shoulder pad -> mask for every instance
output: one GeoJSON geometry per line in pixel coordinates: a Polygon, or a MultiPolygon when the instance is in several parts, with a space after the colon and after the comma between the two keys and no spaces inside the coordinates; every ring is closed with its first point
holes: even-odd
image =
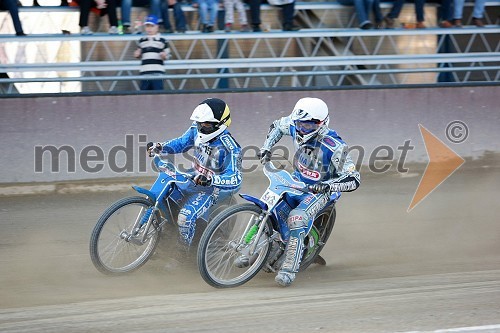
{"type": "Polygon", "coordinates": [[[291,118],[290,116],[286,116],[279,119],[275,122],[277,126],[280,130],[282,132],[290,135],[295,131],[291,129],[294,128],[294,123],[291,118]]]}
{"type": "Polygon", "coordinates": [[[324,146],[330,150],[333,151],[337,150],[337,149],[343,145],[344,145],[344,142],[339,138],[335,138],[331,136],[325,136],[321,138],[320,141],[322,144],[324,146]]]}

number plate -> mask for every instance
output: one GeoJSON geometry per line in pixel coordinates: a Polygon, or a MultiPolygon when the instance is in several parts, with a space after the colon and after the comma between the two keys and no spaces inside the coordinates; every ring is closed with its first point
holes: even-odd
{"type": "Polygon", "coordinates": [[[270,207],[274,206],[277,202],[280,196],[281,195],[279,195],[268,189],[267,189],[265,193],[262,195],[261,200],[264,202],[270,207]]]}

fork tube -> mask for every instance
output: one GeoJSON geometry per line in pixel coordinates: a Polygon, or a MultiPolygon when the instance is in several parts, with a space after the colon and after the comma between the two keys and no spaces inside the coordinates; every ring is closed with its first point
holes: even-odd
{"type": "Polygon", "coordinates": [[[156,213],[159,210],[158,205],[159,207],[159,202],[157,201],[154,206],[155,207],[151,207],[152,211],[146,223],[145,229],[142,237],[141,242],[143,242],[144,243],[146,239],[149,235],[149,232],[148,232],[153,220],[156,213]]]}
{"type": "Polygon", "coordinates": [[[248,222],[239,242],[240,244],[244,244],[245,243],[244,240],[246,237],[250,229],[256,224],[254,221],[257,219],[257,224],[260,219],[260,214],[259,217],[252,216],[248,222]]]}
{"type": "Polygon", "coordinates": [[[253,254],[258,244],[258,240],[259,240],[265,226],[270,215],[270,212],[266,211],[263,213],[265,214],[263,218],[260,222],[259,228],[254,238],[254,242],[251,247],[250,250],[250,254],[253,254]]]}
{"type": "Polygon", "coordinates": [[[165,199],[167,206],[168,211],[169,219],[172,223],[175,223],[175,219],[172,212],[172,205],[168,199],[169,198],[165,198],[165,199]]]}
{"type": "Polygon", "coordinates": [[[147,208],[141,207],[141,209],[137,216],[135,221],[132,227],[132,228],[131,232],[134,233],[136,229],[138,229],[140,226],[140,222],[143,216],[147,210],[147,208]]]}

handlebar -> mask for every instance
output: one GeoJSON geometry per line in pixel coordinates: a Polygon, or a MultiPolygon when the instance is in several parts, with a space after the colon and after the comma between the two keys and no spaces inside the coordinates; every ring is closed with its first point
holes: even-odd
{"type": "Polygon", "coordinates": [[[156,144],[155,148],[150,151],[149,151],[151,147],[153,147],[155,144],[152,142],[148,142],[146,147],[148,152],[149,157],[153,157],[157,156],[161,152],[162,148],[161,144],[159,143],[156,144]]]}
{"type": "MultiPolygon", "coordinates": [[[[148,152],[148,155],[154,159],[154,162],[159,171],[169,174],[172,173],[178,174],[195,183],[195,186],[201,184],[196,181],[196,177],[200,175],[198,175],[185,172],[179,170],[176,165],[169,161],[163,161],[161,153],[161,144],[157,143],[157,145],[155,148],[148,152]]],[[[148,150],[154,145],[151,141],[147,145],[148,150]]]]}
{"type": "MultiPolygon", "coordinates": [[[[329,186],[325,184],[323,188],[315,189],[314,188],[315,185],[307,184],[302,183],[304,182],[297,181],[294,177],[293,179],[297,182],[295,186],[291,185],[280,184],[277,186],[293,189],[299,191],[303,193],[315,193],[313,194],[327,193],[329,190],[329,186]],[[303,186],[299,186],[300,183],[305,185],[303,186]]],[[[287,171],[283,169],[279,169],[275,167],[271,160],[269,160],[264,163],[263,164],[265,170],[264,173],[266,173],[266,171],[271,173],[278,172],[282,171],[287,173],[290,177],[292,177],[287,171]]]]}

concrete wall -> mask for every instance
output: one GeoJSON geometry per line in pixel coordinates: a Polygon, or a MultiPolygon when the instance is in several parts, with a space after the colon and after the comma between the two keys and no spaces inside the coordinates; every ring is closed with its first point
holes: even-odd
{"type": "MultiPolygon", "coordinates": [[[[168,95],[153,95],[5,98],[0,101],[0,122],[1,154],[0,183],[31,182],[45,182],[71,180],[153,175],[139,146],[144,146],[146,141],[160,141],[181,135],[190,124],[189,117],[196,104],[212,94],[168,95]],[[67,153],[60,153],[59,172],[50,171],[57,165],[46,151],[39,160],[35,159],[36,146],[40,149],[47,146],[64,147],[75,157],[75,171],[68,170],[67,153]],[[94,161],[88,161],[82,166],[82,155],[95,156],[94,161]],[[103,168],[98,172],[84,171],[92,168],[103,168]],[[115,172],[121,167],[130,169],[123,172],[115,172]],[[97,156],[96,151],[102,151],[103,156],[97,156]],[[42,169],[35,173],[35,166],[42,169]]],[[[325,100],[330,108],[331,120],[330,125],[352,146],[363,147],[364,156],[353,156],[358,162],[367,165],[378,147],[385,146],[379,156],[385,155],[391,149],[394,153],[393,159],[397,161],[402,153],[397,147],[409,140],[414,149],[408,152],[406,163],[427,162],[427,156],[418,125],[422,125],[464,158],[478,158],[490,151],[500,153],[500,111],[498,96],[500,91],[498,87],[461,87],[447,88],[315,91],[311,92],[264,92],[219,94],[215,96],[227,100],[232,112],[232,133],[242,146],[261,146],[269,126],[274,119],[289,114],[298,98],[308,96],[319,97],[325,100]],[[468,126],[468,139],[459,145],[450,142],[445,134],[446,126],[454,120],[460,120],[468,126]]],[[[290,147],[290,139],[286,137],[281,140],[290,147]]],[[[247,151],[246,158],[251,158],[251,151],[247,151]]],[[[247,167],[254,162],[246,160],[247,167]]]]}

